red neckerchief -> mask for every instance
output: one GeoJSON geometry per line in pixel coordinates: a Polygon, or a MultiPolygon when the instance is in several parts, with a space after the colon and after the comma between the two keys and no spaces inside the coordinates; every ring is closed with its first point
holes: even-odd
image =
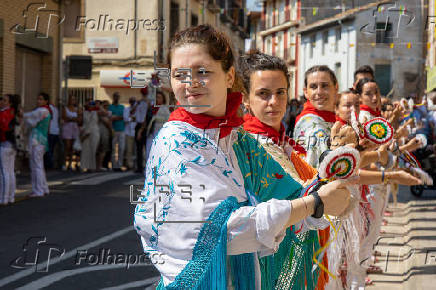
{"type": "Polygon", "coordinates": [[[98,111],[101,109],[97,106],[91,107],[89,106],[85,109],[88,111],[98,111]]]}
{"type": "Polygon", "coordinates": [[[238,127],[243,123],[243,119],[236,114],[242,102],[242,94],[238,92],[227,94],[226,112],[225,116],[221,117],[215,117],[204,114],[194,114],[187,111],[182,107],[180,107],[171,113],[170,117],[168,121],[182,121],[190,124],[195,127],[202,129],[209,129],[220,128],[220,133],[219,138],[223,138],[229,135],[234,127],[238,127]]]}
{"type": "Polygon", "coordinates": [[[50,117],[51,119],[53,115],[52,110],[49,105],[42,105],[44,106],[40,106],[46,108],[49,112],[51,116],[50,117]]]}
{"type": "Polygon", "coordinates": [[[258,134],[270,138],[274,143],[278,145],[286,143],[290,145],[300,154],[306,154],[306,150],[302,146],[298,144],[291,138],[285,134],[285,129],[282,123],[279,131],[267,125],[262,122],[256,117],[250,114],[247,114],[243,116],[244,122],[243,126],[245,130],[251,133],[258,134]]]}
{"type": "Polygon", "coordinates": [[[152,114],[155,115],[156,115],[159,110],[160,107],[157,107],[153,105],[152,108],[152,114]]]}
{"type": "Polygon", "coordinates": [[[296,123],[298,123],[299,119],[305,115],[308,114],[313,114],[318,116],[324,119],[324,121],[328,122],[333,123],[336,121],[335,114],[334,112],[319,110],[314,107],[309,100],[304,105],[304,107],[302,111],[296,118],[296,123]]]}
{"type": "Polygon", "coordinates": [[[377,117],[381,117],[381,111],[377,109],[375,112],[373,109],[366,105],[360,105],[360,110],[363,111],[367,111],[373,116],[377,117]]]}
{"type": "Polygon", "coordinates": [[[348,122],[344,120],[340,117],[337,115],[336,116],[336,121],[340,122],[342,125],[347,125],[348,123],[348,122]]]}
{"type": "Polygon", "coordinates": [[[10,123],[12,121],[15,116],[14,111],[14,109],[10,107],[5,107],[7,108],[0,109],[0,142],[6,141],[6,132],[11,130],[10,123]]]}

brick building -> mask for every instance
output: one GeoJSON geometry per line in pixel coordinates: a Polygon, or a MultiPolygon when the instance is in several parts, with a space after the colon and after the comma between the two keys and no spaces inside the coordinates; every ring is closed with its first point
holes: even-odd
{"type": "Polygon", "coordinates": [[[59,31],[61,26],[62,16],[59,1],[45,0],[44,4],[21,0],[1,0],[0,5],[0,94],[13,93],[21,95],[23,107],[25,111],[32,109],[36,104],[37,94],[42,91],[47,92],[54,102],[59,94],[59,69],[60,65],[59,58],[59,31]]]}

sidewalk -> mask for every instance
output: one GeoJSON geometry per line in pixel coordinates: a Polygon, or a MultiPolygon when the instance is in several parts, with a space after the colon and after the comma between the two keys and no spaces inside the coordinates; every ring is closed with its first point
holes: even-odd
{"type": "MultiPolygon", "coordinates": [[[[108,173],[115,174],[114,172],[110,171],[105,172],[83,173],[72,171],[50,170],[46,172],[47,181],[50,189],[55,186],[71,184],[83,180],[90,179],[94,180],[99,177],[108,173]]],[[[32,192],[31,187],[31,179],[30,172],[24,172],[16,175],[16,190],[15,201],[17,202],[29,198],[28,195],[32,192]]],[[[127,171],[118,173],[119,174],[128,176],[131,171],[127,171]]]]}
{"type": "Polygon", "coordinates": [[[381,252],[382,256],[377,258],[380,260],[375,264],[382,268],[385,273],[370,275],[370,277],[374,282],[374,286],[368,286],[367,289],[411,289],[415,290],[428,289],[436,289],[436,191],[425,190],[421,198],[417,198],[411,195],[408,187],[400,187],[400,191],[398,197],[398,204],[395,208],[391,202],[389,207],[393,212],[393,217],[386,217],[388,224],[381,229],[385,231],[379,239],[375,249],[381,252]]]}

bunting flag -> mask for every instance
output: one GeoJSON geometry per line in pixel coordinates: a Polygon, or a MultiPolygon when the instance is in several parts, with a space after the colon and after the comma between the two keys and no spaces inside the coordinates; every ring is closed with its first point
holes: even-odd
{"type": "Polygon", "coordinates": [[[407,43],[407,48],[410,49],[411,47],[411,43],[409,43],[411,42],[407,43]]]}
{"type": "Polygon", "coordinates": [[[314,17],[317,13],[317,9],[319,9],[317,7],[313,7],[313,11],[312,12],[314,17]]]}

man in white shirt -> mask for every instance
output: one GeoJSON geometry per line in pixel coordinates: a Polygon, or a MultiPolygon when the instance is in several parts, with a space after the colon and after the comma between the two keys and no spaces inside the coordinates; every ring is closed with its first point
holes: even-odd
{"type": "Polygon", "coordinates": [[[129,107],[125,107],[123,115],[125,125],[126,147],[126,152],[125,156],[126,160],[126,164],[129,170],[133,168],[133,156],[135,141],[135,135],[136,119],[135,114],[136,116],[136,110],[138,103],[136,102],[136,98],[133,96],[129,98],[129,102],[130,106],[129,107]]]}
{"type": "Polygon", "coordinates": [[[148,109],[149,104],[148,103],[148,88],[144,86],[141,90],[142,99],[138,103],[136,107],[135,114],[135,119],[136,123],[135,130],[136,154],[137,167],[136,172],[142,174],[144,169],[143,159],[144,153],[143,154],[146,144],[146,130],[142,130],[138,132],[141,127],[146,128],[147,126],[146,121],[146,117],[148,109]]]}
{"type": "Polygon", "coordinates": [[[55,105],[51,104],[49,104],[50,108],[52,112],[52,116],[49,127],[48,142],[48,147],[49,150],[45,153],[44,158],[45,168],[50,169],[54,168],[54,162],[53,158],[54,154],[54,150],[56,145],[59,141],[59,135],[60,131],[59,126],[59,115],[58,110],[55,105]]]}

